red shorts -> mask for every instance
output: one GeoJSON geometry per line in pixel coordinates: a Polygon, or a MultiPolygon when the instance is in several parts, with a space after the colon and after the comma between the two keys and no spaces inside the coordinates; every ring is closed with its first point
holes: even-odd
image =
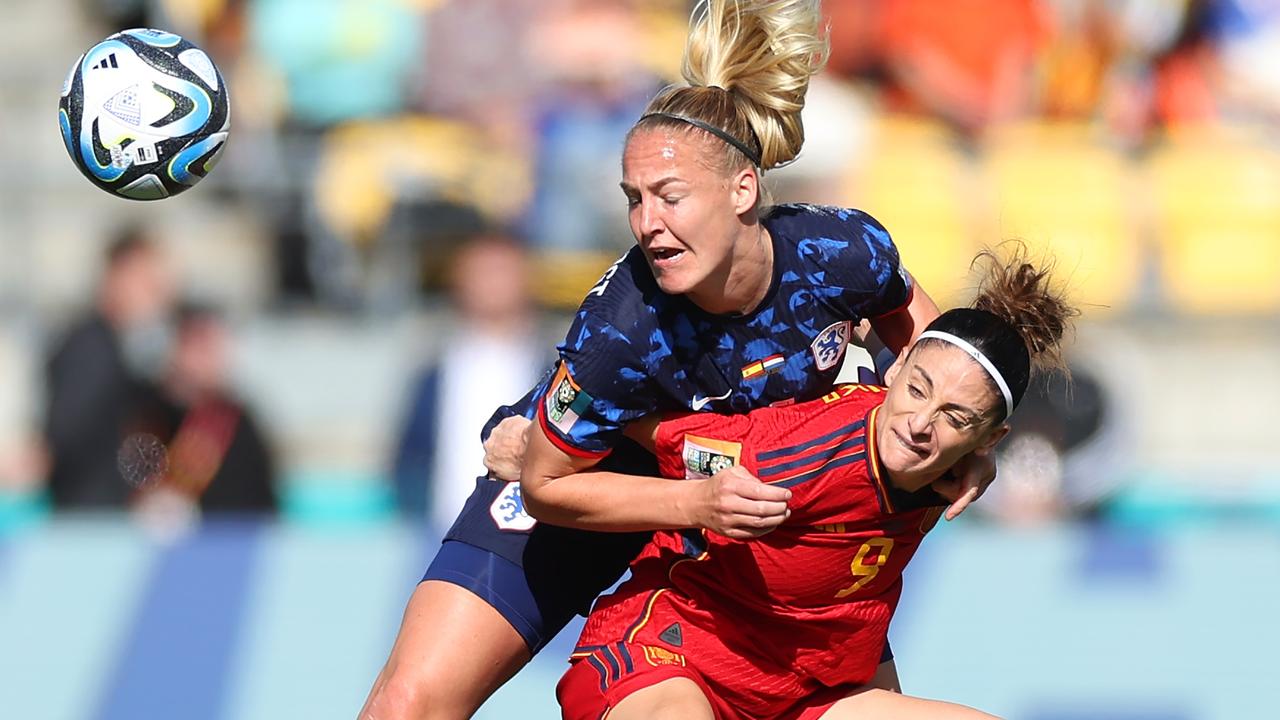
{"type": "MultiPolygon", "coordinates": [[[[571,666],[557,685],[556,694],[564,720],[602,720],[624,699],[635,692],[673,678],[685,678],[695,683],[705,695],[717,720],[750,720],[710,686],[705,678],[682,658],[678,660],[663,652],[656,655],[657,664],[653,664],[654,647],[621,642],[572,659],[571,666]]],[[[818,720],[835,702],[851,693],[851,689],[825,689],[778,715],[769,716],[770,720],[818,720]]]]}
{"type": "Polygon", "coordinates": [[[763,659],[764,653],[744,653],[737,650],[743,646],[742,629],[713,624],[673,593],[662,590],[631,595],[623,594],[603,598],[590,617],[571,661],[572,665],[556,687],[565,720],[599,720],[626,697],[642,689],[673,678],[685,678],[695,683],[707,698],[718,720],[815,720],[836,701],[851,693],[855,687],[830,688],[819,684],[784,663],[746,657],[751,654],[763,659]],[[725,646],[725,638],[736,638],[734,649],[725,646]],[[700,629],[717,626],[716,633],[700,629]]]}

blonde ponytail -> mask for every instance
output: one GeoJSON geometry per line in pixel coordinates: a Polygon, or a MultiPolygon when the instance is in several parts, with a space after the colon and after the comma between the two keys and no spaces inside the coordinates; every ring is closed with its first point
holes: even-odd
{"type": "Polygon", "coordinates": [[[700,0],[694,11],[682,69],[687,85],[668,87],[652,100],[638,127],[650,124],[676,125],[694,120],[716,127],[756,152],[746,155],[729,143],[730,166],[756,160],[763,171],[794,161],[804,143],[804,132],[800,116],[811,77],[823,67],[829,46],[822,25],[820,0],[700,0]]]}

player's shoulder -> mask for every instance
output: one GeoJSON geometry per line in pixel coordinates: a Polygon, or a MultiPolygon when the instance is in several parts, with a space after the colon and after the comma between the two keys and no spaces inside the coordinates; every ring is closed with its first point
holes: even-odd
{"type": "Polygon", "coordinates": [[[852,208],[806,204],[789,204],[773,207],[766,218],[766,225],[775,237],[775,245],[783,255],[780,260],[804,276],[823,280],[824,284],[861,286],[868,279],[866,275],[870,270],[878,280],[883,274],[883,269],[898,266],[898,253],[888,232],[882,224],[867,212],[852,208]]]}
{"type": "Polygon", "coordinates": [[[772,232],[793,243],[799,243],[805,240],[811,241],[822,238],[846,242],[867,240],[883,245],[891,242],[888,232],[882,224],[868,212],[854,208],[803,203],[795,203],[772,206],[766,216],[766,223],[772,232]]]}
{"type": "Polygon", "coordinates": [[[579,308],[578,316],[588,315],[598,322],[618,328],[627,328],[651,317],[654,308],[661,305],[665,298],[659,289],[641,250],[638,246],[633,246],[604,271],[598,281],[587,292],[579,308]]]}
{"type": "Polygon", "coordinates": [[[865,292],[882,288],[892,281],[893,273],[904,273],[897,248],[883,225],[862,210],[821,205],[779,205],[768,215],[767,226],[774,235],[774,243],[782,269],[782,282],[794,282],[829,288],[834,291],[865,292]]]}
{"type": "Polygon", "coordinates": [[[852,411],[861,411],[865,412],[883,403],[888,389],[882,386],[867,384],[846,383],[834,386],[831,391],[809,404],[824,407],[838,405],[842,413],[852,411]]]}
{"type": "Polygon", "coordinates": [[[575,315],[566,346],[572,349],[582,349],[590,345],[598,350],[602,345],[640,347],[645,347],[658,322],[657,316],[671,299],[660,291],[644,257],[638,247],[633,247],[603,272],[599,279],[586,294],[575,315]]]}

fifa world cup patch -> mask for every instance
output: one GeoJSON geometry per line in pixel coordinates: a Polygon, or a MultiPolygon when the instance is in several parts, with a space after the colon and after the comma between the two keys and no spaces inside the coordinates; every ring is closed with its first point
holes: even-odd
{"type": "Polygon", "coordinates": [[[706,479],[727,468],[739,464],[742,450],[741,443],[720,440],[689,435],[685,435],[682,456],[685,464],[685,479],[706,479]]]}
{"type": "Polygon", "coordinates": [[[685,666],[686,662],[685,658],[682,654],[660,647],[643,645],[644,653],[646,661],[651,665],[655,667],[666,665],[672,665],[685,666]]]}
{"type": "Polygon", "coordinates": [[[579,387],[569,373],[565,364],[561,363],[544,401],[545,410],[547,421],[562,433],[568,435],[573,426],[590,405],[594,399],[579,387]]]}
{"type": "Polygon", "coordinates": [[[852,335],[852,321],[840,321],[830,325],[819,334],[810,345],[818,371],[825,371],[837,366],[841,360],[852,335]]]}

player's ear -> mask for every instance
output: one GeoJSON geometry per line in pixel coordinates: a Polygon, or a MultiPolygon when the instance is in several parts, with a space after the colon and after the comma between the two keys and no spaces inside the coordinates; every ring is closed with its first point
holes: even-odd
{"type": "Polygon", "coordinates": [[[884,381],[886,386],[892,385],[894,380],[902,369],[905,363],[906,358],[910,354],[909,348],[902,351],[897,357],[893,364],[884,372],[884,381]]]}
{"type": "Polygon", "coordinates": [[[996,427],[992,428],[984,438],[974,452],[980,455],[985,455],[991,452],[994,448],[1011,430],[1011,426],[1006,422],[1002,422],[996,427]]]}
{"type": "Polygon", "coordinates": [[[759,198],[759,175],[754,167],[748,166],[736,172],[731,178],[731,189],[735,214],[742,215],[756,206],[759,198]]]}

